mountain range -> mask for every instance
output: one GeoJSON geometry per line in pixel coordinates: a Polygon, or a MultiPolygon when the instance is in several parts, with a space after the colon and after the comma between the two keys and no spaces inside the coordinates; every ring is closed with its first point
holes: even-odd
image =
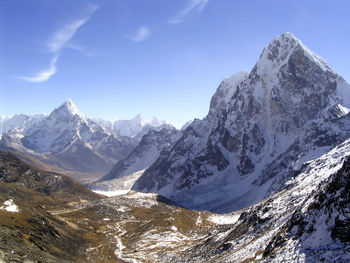
{"type": "Polygon", "coordinates": [[[20,157],[23,152],[32,159],[27,158],[43,168],[71,174],[77,174],[82,173],[82,178],[88,174],[94,175],[94,180],[108,172],[116,162],[126,157],[138,143],[144,133],[146,133],[153,128],[158,130],[163,128],[176,129],[169,124],[159,121],[154,118],[151,123],[145,123],[140,116],[129,121],[125,120],[115,123],[114,128],[110,129],[106,126],[85,117],[78,109],[70,99],[69,99],[53,111],[48,115],[39,115],[33,116],[21,115],[17,115],[12,118],[3,118],[0,126],[4,132],[1,137],[0,143],[3,148],[11,149],[20,157]],[[124,136],[126,130],[130,132],[129,136],[124,136]],[[117,133],[116,128],[119,128],[120,134],[117,133]]]}
{"type": "Polygon", "coordinates": [[[164,128],[169,129],[175,128],[167,121],[158,120],[155,116],[149,121],[145,121],[141,114],[139,114],[130,120],[124,120],[108,121],[101,119],[94,119],[94,121],[98,123],[103,125],[111,130],[115,131],[119,136],[125,136],[138,139],[139,141],[151,128],[158,131],[164,128]]]}
{"type": "Polygon", "coordinates": [[[350,85],[319,56],[314,53],[292,34],[288,32],[274,38],[263,50],[257,62],[250,72],[240,72],[222,80],[212,98],[207,116],[188,123],[179,131],[165,122],[154,120],[146,124],[139,115],[130,121],[109,122],[87,119],[69,99],[49,115],[29,116],[19,115],[12,120],[2,119],[0,128],[4,130],[0,143],[1,149],[9,151],[32,164],[46,164],[50,169],[56,165],[65,171],[99,173],[102,177],[86,185],[96,192],[117,192],[117,196],[106,198],[92,192],[63,175],[38,169],[21,161],[11,154],[0,152],[0,221],[5,222],[0,230],[4,238],[0,238],[0,258],[19,261],[49,258],[51,262],[145,262],[350,262],[350,252],[350,85]]]}

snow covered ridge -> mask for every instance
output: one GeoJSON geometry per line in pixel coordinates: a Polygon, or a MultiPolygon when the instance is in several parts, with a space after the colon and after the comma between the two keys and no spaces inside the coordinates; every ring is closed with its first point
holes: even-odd
{"type": "MultiPolygon", "coordinates": [[[[145,122],[140,115],[132,120],[118,121],[109,125],[107,121],[99,120],[96,122],[86,117],[69,98],[60,106],[55,109],[48,115],[33,116],[17,115],[11,119],[1,117],[0,126],[5,131],[0,139],[0,145],[20,151],[30,155],[41,162],[57,167],[66,171],[71,175],[71,171],[94,174],[107,174],[116,162],[127,157],[133,149],[143,139],[141,138],[149,133],[153,134],[154,129],[160,133],[177,133],[177,129],[167,122],[154,118],[149,122],[145,122]]],[[[139,160],[137,165],[130,170],[128,174],[147,168],[157,157],[158,152],[161,150],[162,146],[156,145],[150,145],[155,152],[153,155],[151,150],[145,160],[139,160]]]]}
{"type": "Polygon", "coordinates": [[[18,114],[12,117],[2,116],[0,119],[0,139],[1,137],[3,132],[6,132],[13,129],[17,129],[22,131],[28,128],[34,124],[47,116],[48,115],[42,114],[34,115],[30,116],[23,114],[18,114]]]}
{"type": "Polygon", "coordinates": [[[117,133],[120,136],[125,136],[134,138],[135,137],[141,139],[143,135],[147,134],[150,129],[153,129],[158,131],[164,128],[169,129],[176,129],[167,121],[159,120],[155,117],[148,121],[147,121],[139,114],[130,120],[125,120],[107,121],[100,119],[94,119],[97,123],[101,124],[117,133]]]}
{"type": "MultiPolygon", "coordinates": [[[[190,259],[194,262],[242,262],[254,259],[258,262],[348,262],[350,249],[348,221],[350,216],[349,208],[350,194],[349,190],[350,184],[350,138],[344,142],[335,147],[319,158],[305,164],[285,185],[282,190],[257,204],[242,210],[236,221],[232,218],[234,225],[229,228],[215,233],[186,251],[187,257],[180,260],[190,259]]],[[[228,215],[212,216],[222,220],[228,215]]]]}
{"type": "MultiPolygon", "coordinates": [[[[130,120],[118,120],[112,121],[106,120],[99,118],[94,118],[92,121],[104,127],[108,130],[114,131],[116,133],[120,136],[135,137],[141,137],[145,134],[151,129],[160,130],[163,128],[167,128],[172,129],[174,128],[169,121],[164,120],[160,120],[154,117],[147,121],[139,114],[130,120]]],[[[22,131],[26,130],[36,123],[48,116],[47,114],[28,115],[22,114],[18,114],[11,117],[7,116],[0,116],[0,135],[5,132],[15,129],[22,131]]],[[[83,120],[88,121],[88,119],[77,107],[69,97],[60,107],[56,108],[56,110],[61,109],[68,114],[76,115],[83,120]]]]}
{"type": "Polygon", "coordinates": [[[81,113],[70,99],[69,99],[53,111],[47,116],[41,118],[22,129],[19,128],[3,133],[0,143],[2,146],[12,148],[30,155],[36,159],[48,164],[56,166],[67,171],[85,172],[92,173],[106,173],[111,169],[115,162],[127,156],[136,145],[137,141],[133,139],[119,136],[114,132],[98,124],[87,118],[81,113]]]}
{"type": "Polygon", "coordinates": [[[324,71],[328,71],[337,74],[334,70],[330,68],[326,60],[313,52],[308,48],[298,39],[292,34],[288,32],[286,32],[279,36],[278,36],[271,41],[269,45],[265,47],[261,55],[257,64],[258,72],[259,75],[270,74],[275,70],[278,71],[280,66],[281,66],[289,60],[291,55],[295,50],[299,48],[303,50],[305,56],[320,67],[324,71]]]}
{"type": "Polygon", "coordinates": [[[262,53],[256,64],[249,74],[243,72],[224,79],[213,96],[207,117],[202,120],[196,120],[185,130],[183,135],[169,151],[161,153],[159,157],[143,174],[135,183],[133,190],[148,192],[156,192],[188,208],[227,212],[244,208],[260,201],[281,190],[285,184],[304,163],[315,159],[350,137],[350,85],[332,69],[328,66],[325,60],[316,55],[290,33],[285,33],[272,40],[262,53]]]}

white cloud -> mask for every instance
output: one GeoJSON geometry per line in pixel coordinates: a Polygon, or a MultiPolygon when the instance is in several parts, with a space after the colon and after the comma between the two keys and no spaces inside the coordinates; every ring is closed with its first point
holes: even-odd
{"type": "Polygon", "coordinates": [[[47,81],[51,77],[56,74],[57,71],[56,64],[60,55],[60,51],[64,48],[69,48],[77,50],[84,54],[88,56],[92,56],[92,54],[87,52],[84,48],[70,43],[69,42],[74,36],[80,27],[84,25],[91,17],[94,12],[99,8],[97,5],[90,5],[87,10],[87,14],[84,18],[76,20],[68,24],[67,24],[55,33],[53,35],[47,44],[48,51],[54,53],[54,56],[50,63],[49,69],[38,72],[36,75],[30,77],[22,76],[18,77],[18,78],[27,82],[38,83],[47,81]]]}
{"type": "Polygon", "coordinates": [[[135,42],[141,42],[145,40],[150,34],[150,31],[148,27],[144,26],[140,26],[137,31],[134,35],[127,37],[131,40],[135,42]]]}
{"type": "Polygon", "coordinates": [[[89,57],[94,57],[94,54],[91,52],[86,50],[84,47],[70,43],[66,45],[65,44],[65,48],[66,48],[79,51],[82,54],[89,57]]]}
{"type": "Polygon", "coordinates": [[[29,77],[22,76],[20,77],[19,78],[27,82],[38,83],[47,81],[47,80],[57,72],[56,65],[59,55],[55,55],[51,61],[50,63],[50,67],[46,70],[41,71],[36,74],[36,75],[29,77]]]}
{"type": "Polygon", "coordinates": [[[174,18],[171,19],[167,22],[170,23],[174,24],[176,23],[180,23],[184,22],[185,17],[189,14],[194,11],[200,12],[204,9],[207,4],[209,0],[190,0],[187,6],[182,10],[175,15],[174,18]]]}
{"type": "Polygon", "coordinates": [[[63,28],[54,34],[50,41],[47,44],[48,47],[50,52],[57,52],[61,50],[70,39],[74,36],[76,32],[82,25],[86,23],[87,19],[80,19],[82,20],[77,20],[67,25],[63,28]]]}
{"type": "Polygon", "coordinates": [[[88,15],[84,18],[76,20],[66,25],[55,33],[48,42],[47,45],[50,52],[58,52],[63,48],[64,48],[69,41],[73,38],[79,28],[85,24],[90,18],[94,12],[98,9],[98,6],[94,5],[90,7],[88,11],[88,15]]]}

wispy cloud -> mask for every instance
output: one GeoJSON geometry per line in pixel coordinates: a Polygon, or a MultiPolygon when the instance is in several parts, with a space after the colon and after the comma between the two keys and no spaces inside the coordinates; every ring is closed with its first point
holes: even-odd
{"type": "Polygon", "coordinates": [[[73,45],[70,41],[75,35],[79,28],[83,26],[91,17],[94,12],[99,8],[97,5],[90,5],[87,10],[87,13],[84,18],[78,19],[62,27],[61,29],[54,33],[46,45],[49,52],[53,53],[54,55],[47,70],[39,71],[36,75],[28,77],[24,76],[17,77],[27,82],[38,83],[47,81],[51,77],[56,74],[57,70],[56,64],[60,56],[60,53],[63,48],[67,48],[74,49],[79,51],[83,54],[88,56],[92,56],[92,54],[88,52],[83,48],[77,45],[73,45]]]}
{"type": "Polygon", "coordinates": [[[204,9],[207,4],[209,0],[189,0],[189,2],[186,7],[177,13],[173,18],[168,21],[168,23],[174,24],[176,23],[180,23],[184,22],[186,16],[193,12],[200,12],[204,9]]]}
{"type": "Polygon", "coordinates": [[[47,46],[50,52],[55,52],[53,53],[59,52],[62,48],[66,47],[67,43],[72,39],[80,27],[84,25],[91,17],[92,15],[99,7],[95,5],[93,5],[89,7],[87,16],[81,19],[76,20],[66,25],[55,33],[53,35],[49,41],[48,40],[47,46]]]}
{"type": "Polygon", "coordinates": [[[27,77],[23,76],[17,77],[27,82],[38,83],[47,81],[47,80],[57,72],[56,64],[58,60],[59,56],[58,54],[54,56],[50,63],[50,67],[47,69],[39,72],[33,76],[27,77]]]}
{"type": "Polygon", "coordinates": [[[127,37],[131,40],[135,42],[141,42],[145,40],[150,34],[151,33],[149,28],[145,26],[140,26],[137,30],[135,34],[131,36],[127,37]]]}
{"type": "Polygon", "coordinates": [[[87,50],[83,47],[75,44],[70,43],[66,45],[65,44],[65,48],[66,48],[79,51],[82,54],[89,57],[94,57],[94,54],[91,52],[87,50]]]}

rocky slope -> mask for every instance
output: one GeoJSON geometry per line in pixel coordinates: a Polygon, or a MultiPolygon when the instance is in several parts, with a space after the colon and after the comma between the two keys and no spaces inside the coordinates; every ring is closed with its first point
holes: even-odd
{"type": "Polygon", "coordinates": [[[136,182],[132,189],[145,192],[156,192],[186,207],[224,212],[243,208],[262,200],[280,191],[295,172],[307,161],[315,159],[346,139],[350,134],[349,105],[350,107],[350,87],[343,78],[328,66],[324,59],[316,55],[290,33],[285,33],[273,39],[263,51],[257,63],[249,74],[242,72],[223,80],[212,99],[207,117],[202,120],[196,120],[185,130],[183,135],[169,151],[165,152],[150,166],[136,182]]]}
{"type": "Polygon", "coordinates": [[[121,137],[85,117],[77,108],[69,98],[66,102],[56,109],[48,116],[35,123],[24,130],[11,130],[6,133],[4,133],[0,142],[3,146],[17,150],[31,155],[45,163],[53,164],[68,171],[98,173],[105,173],[113,166],[115,162],[128,155],[136,144],[135,140],[125,137],[121,137]]]}
{"type": "Polygon", "coordinates": [[[96,182],[89,185],[89,188],[95,190],[109,191],[118,190],[125,190],[130,189],[135,181],[142,175],[142,171],[149,167],[159,156],[161,151],[168,151],[174,143],[178,140],[182,133],[174,128],[172,129],[165,129],[158,131],[150,129],[147,134],[143,136],[140,142],[127,157],[121,160],[113,167],[111,171],[96,182]]]}
{"type": "Polygon", "coordinates": [[[214,231],[203,240],[186,251],[185,256],[174,257],[172,262],[348,262],[350,249],[348,220],[350,216],[349,211],[349,194],[348,190],[350,174],[349,167],[350,140],[347,140],[319,158],[304,164],[287,182],[280,192],[257,204],[237,212],[239,216],[238,220],[228,228],[214,231]]]}
{"type": "Polygon", "coordinates": [[[273,238],[268,245],[264,255],[267,259],[274,259],[270,261],[279,262],[282,260],[292,260],[298,256],[305,258],[305,261],[346,262],[350,261],[350,230],[349,226],[350,220],[350,160],[348,156],[345,162],[341,169],[331,176],[311,197],[304,205],[296,210],[288,221],[273,238]]]}
{"type": "Polygon", "coordinates": [[[167,199],[155,194],[146,194],[131,192],[125,195],[104,199],[63,175],[41,171],[24,163],[11,154],[0,152],[0,262],[127,262],[163,262],[181,254],[184,249],[206,236],[208,232],[217,228],[216,223],[222,221],[227,221],[227,217],[216,216],[206,212],[192,211],[176,206],[167,199]]]}
{"type": "Polygon", "coordinates": [[[65,221],[53,215],[48,211],[51,209],[62,209],[69,208],[72,204],[102,199],[101,197],[75,182],[71,179],[63,175],[41,171],[22,162],[10,153],[0,152],[0,261],[3,262],[84,262],[82,250],[88,245],[89,239],[85,238],[83,233],[69,224],[65,221]]]}

